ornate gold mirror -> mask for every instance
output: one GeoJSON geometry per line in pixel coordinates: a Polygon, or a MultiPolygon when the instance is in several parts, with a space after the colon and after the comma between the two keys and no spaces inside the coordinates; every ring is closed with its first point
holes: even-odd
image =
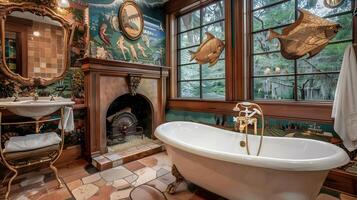
{"type": "Polygon", "coordinates": [[[344,1],[345,0],[324,0],[324,2],[325,6],[331,8],[335,8],[341,5],[344,1]]]}
{"type": "Polygon", "coordinates": [[[10,78],[17,81],[26,86],[45,86],[55,82],[63,78],[69,67],[70,60],[70,46],[72,41],[74,26],[69,22],[48,7],[31,3],[7,3],[1,5],[0,9],[1,21],[1,52],[2,60],[0,68],[3,73],[10,78]]]}

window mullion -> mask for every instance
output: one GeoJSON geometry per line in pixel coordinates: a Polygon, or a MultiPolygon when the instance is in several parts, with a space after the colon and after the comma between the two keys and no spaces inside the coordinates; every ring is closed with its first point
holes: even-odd
{"type": "MultiPolygon", "coordinates": [[[[202,29],[203,19],[203,8],[201,8],[200,11],[200,42],[201,44],[203,40],[202,35],[202,31],[203,27],[202,29]]],[[[199,67],[200,65],[199,69],[200,67],[199,71],[200,71],[200,96],[201,100],[203,98],[203,94],[202,79],[202,66],[200,63],[199,67]]]]}
{"type": "MultiPolygon", "coordinates": [[[[298,101],[298,87],[297,72],[298,72],[297,69],[297,61],[295,58],[294,63],[294,100],[297,101],[298,101]]],[[[298,18],[298,13],[299,15],[298,8],[298,2],[299,1],[295,0],[295,22],[298,18]]]]}

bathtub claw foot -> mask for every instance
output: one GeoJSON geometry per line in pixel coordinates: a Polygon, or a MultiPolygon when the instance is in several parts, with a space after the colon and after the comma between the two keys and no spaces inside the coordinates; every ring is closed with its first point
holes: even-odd
{"type": "Polygon", "coordinates": [[[185,179],[184,178],[180,173],[174,164],[172,167],[172,171],[171,171],[173,176],[176,178],[175,182],[172,183],[168,185],[167,190],[166,188],[166,192],[170,194],[174,194],[176,191],[176,190],[181,183],[184,182],[185,179]]]}

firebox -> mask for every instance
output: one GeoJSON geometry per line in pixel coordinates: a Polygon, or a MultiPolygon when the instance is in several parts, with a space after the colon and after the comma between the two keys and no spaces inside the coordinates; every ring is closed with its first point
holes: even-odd
{"type": "Polygon", "coordinates": [[[142,138],[140,139],[151,138],[152,133],[152,107],[150,103],[143,95],[137,94],[134,96],[130,94],[125,94],[115,99],[109,107],[106,120],[107,144],[108,146],[112,146],[117,144],[121,144],[129,142],[133,138],[137,139],[142,138]]]}
{"type": "Polygon", "coordinates": [[[107,145],[110,146],[117,144],[123,143],[127,142],[127,137],[131,135],[141,135],[141,138],[144,139],[144,135],[143,128],[139,126],[138,125],[138,121],[135,115],[131,112],[131,108],[124,108],[126,109],[122,110],[107,118],[109,130],[107,132],[108,137],[107,141],[107,145]]]}

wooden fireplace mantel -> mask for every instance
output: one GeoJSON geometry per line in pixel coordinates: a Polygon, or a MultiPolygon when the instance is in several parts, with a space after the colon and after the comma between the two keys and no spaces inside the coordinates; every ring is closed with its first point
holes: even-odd
{"type": "Polygon", "coordinates": [[[166,77],[169,75],[169,71],[170,67],[152,65],[138,64],[118,61],[110,60],[105,60],[94,58],[93,58],[88,57],[81,60],[82,64],[82,70],[85,72],[89,71],[92,72],[111,73],[123,75],[124,74],[131,74],[129,73],[137,74],[141,74],[147,77],[159,78],[160,77],[166,77]]]}
{"type": "Polygon", "coordinates": [[[82,61],[82,69],[85,75],[85,103],[87,106],[88,129],[85,139],[85,143],[84,154],[86,158],[90,158],[95,155],[107,153],[106,128],[106,114],[110,104],[118,97],[131,92],[128,80],[132,76],[140,76],[141,80],[140,83],[136,89],[136,93],[143,96],[151,103],[153,116],[152,117],[152,134],[156,127],[165,121],[166,91],[166,83],[169,72],[169,68],[165,67],[130,63],[124,62],[104,60],[93,58],[84,58],[82,61]]]}

